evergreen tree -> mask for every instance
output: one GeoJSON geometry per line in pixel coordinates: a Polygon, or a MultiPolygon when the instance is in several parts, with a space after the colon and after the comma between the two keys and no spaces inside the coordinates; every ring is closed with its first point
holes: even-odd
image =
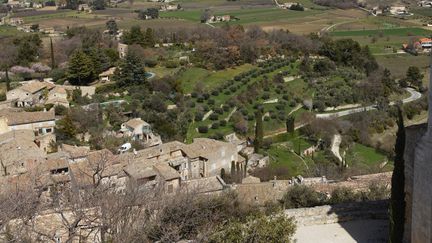
{"type": "Polygon", "coordinates": [[[118,86],[122,87],[141,84],[145,83],[146,79],[146,73],[144,69],[144,63],[142,59],[135,53],[129,51],[124,59],[119,66],[115,73],[113,78],[117,83],[118,86]]]}
{"type": "Polygon", "coordinates": [[[113,19],[106,21],[106,27],[109,32],[110,35],[117,35],[118,31],[118,27],[116,21],[113,19]]]}
{"type": "Polygon", "coordinates": [[[73,123],[73,122],[69,113],[65,115],[65,117],[57,122],[55,132],[56,130],[56,135],[58,139],[58,140],[62,141],[75,140],[75,137],[77,129],[73,123]]]}
{"type": "Polygon", "coordinates": [[[395,151],[394,168],[392,178],[390,208],[390,243],[402,243],[403,235],[404,231],[405,213],[405,196],[404,187],[405,183],[404,170],[404,160],[405,138],[405,129],[403,119],[403,113],[400,106],[398,109],[398,128],[396,142],[395,147],[395,151]]]}
{"type": "Polygon", "coordinates": [[[93,81],[94,75],[93,64],[91,58],[88,57],[83,51],[79,50],[76,50],[71,56],[68,65],[68,72],[67,77],[70,83],[74,85],[86,85],[93,81]]]}
{"type": "Polygon", "coordinates": [[[94,0],[93,3],[92,9],[93,8],[95,10],[104,10],[105,8],[105,1],[103,0],[94,0]]]}
{"type": "Polygon", "coordinates": [[[286,126],[287,132],[292,134],[294,132],[295,128],[294,123],[295,125],[295,119],[294,117],[290,115],[290,117],[289,115],[286,121],[286,126]]]}
{"type": "Polygon", "coordinates": [[[154,47],[155,43],[155,40],[154,33],[153,29],[149,28],[147,28],[145,34],[145,45],[148,47],[154,47]]]}
{"type": "Polygon", "coordinates": [[[92,48],[89,50],[88,57],[90,58],[93,65],[93,71],[95,75],[100,73],[106,70],[110,67],[110,61],[103,49],[99,48],[92,48]]]}
{"type": "Polygon", "coordinates": [[[132,26],[130,30],[123,35],[123,41],[124,43],[129,45],[136,44],[143,46],[145,42],[145,37],[141,30],[139,26],[132,26]]]}
{"type": "Polygon", "coordinates": [[[37,33],[32,35],[26,36],[19,38],[18,38],[13,41],[15,45],[17,48],[17,59],[16,59],[20,65],[27,65],[32,62],[36,61],[36,60],[39,55],[40,48],[42,44],[42,41],[37,33]]]}
{"type": "Polygon", "coordinates": [[[406,76],[406,81],[410,84],[419,88],[419,89],[422,88],[422,80],[424,77],[419,68],[415,66],[410,66],[407,71],[406,76]]]}
{"type": "Polygon", "coordinates": [[[261,146],[262,146],[263,140],[263,124],[262,113],[260,109],[258,109],[258,110],[256,113],[256,121],[255,134],[254,149],[255,153],[258,153],[261,146]]]}
{"type": "Polygon", "coordinates": [[[51,69],[54,69],[55,67],[54,51],[53,42],[52,43],[52,38],[50,38],[50,51],[51,65],[51,69]]]}

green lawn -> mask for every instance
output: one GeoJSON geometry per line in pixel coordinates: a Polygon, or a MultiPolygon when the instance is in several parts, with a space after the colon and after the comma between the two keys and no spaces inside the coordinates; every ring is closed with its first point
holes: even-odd
{"type": "Polygon", "coordinates": [[[364,36],[375,36],[373,35],[382,36],[424,36],[431,35],[432,31],[427,30],[422,28],[394,28],[390,29],[376,29],[364,30],[342,31],[336,31],[329,33],[333,36],[338,37],[343,37],[364,36]]]}
{"type": "Polygon", "coordinates": [[[0,26],[0,38],[5,37],[16,37],[21,35],[25,35],[27,33],[20,31],[19,31],[15,28],[17,27],[9,26],[0,26]]]}
{"type": "Polygon", "coordinates": [[[188,68],[187,70],[180,74],[178,78],[181,82],[183,89],[185,93],[191,93],[195,88],[198,83],[202,83],[207,91],[217,86],[222,84],[222,83],[231,79],[235,76],[243,72],[248,71],[254,68],[254,65],[246,64],[235,68],[231,68],[219,71],[214,72],[201,68],[196,67],[188,68]]]}
{"type": "Polygon", "coordinates": [[[348,165],[361,164],[362,164],[369,167],[375,167],[388,159],[385,155],[378,152],[373,148],[365,146],[361,144],[356,143],[351,147],[347,153],[346,159],[348,164],[348,165]]]}

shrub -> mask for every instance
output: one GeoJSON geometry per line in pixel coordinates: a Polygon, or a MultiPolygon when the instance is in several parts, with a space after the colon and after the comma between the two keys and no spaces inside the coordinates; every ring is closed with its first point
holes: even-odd
{"type": "Polygon", "coordinates": [[[218,123],[220,122],[214,122],[211,126],[212,129],[218,129],[220,124],[218,123]]]}
{"type": "Polygon", "coordinates": [[[213,113],[209,116],[209,119],[213,121],[218,120],[219,116],[217,115],[219,114],[213,113]]]}
{"type": "Polygon", "coordinates": [[[175,61],[171,60],[166,62],[165,63],[165,67],[168,68],[177,68],[179,65],[179,63],[175,61]]]}
{"type": "Polygon", "coordinates": [[[218,90],[214,90],[210,93],[214,96],[218,96],[219,95],[219,91],[218,90]]]}
{"type": "Polygon", "coordinates": [[[216,108],[214,109],[215,113],[219,114],[223,114],[224,112],[222,108],[216,108]]]}
{"type": "Polygon", "coordinates": [[[223,105],[222,108],[225,112],[228,112],[230,109],[231,108],[227,105],[223,105]]]}
{"type": "Polygon", "coordinates": [[[208,131],[208,127],[206,126],[199,126],[198,128],[198,132],[201,133],[207,133],[208,131]]]}
{"type": "Polygon", "coordinates": [[[270,121],[270,117],[269,116],[265,116],[264,119],[264,121],[270,121]]]}
{"type": "Polygon", "coordinates": [[[198,121],[196,122],[201,121],[202,121],[204,115],[200,112],[196,112],[198,113],[195,113],[195,121],[198,121]]]}
{"type": "Polygon", "coordinates": [[[211,99],[208,99],[207,104],[210,105],[214,105],[215,104],[215,100],[211,99]]]}
{"type": "Polygon", "coordinates": [[[302,185],[296,185],[292,187],[291,187],[284,196],[282,200],[285,208],[290,208],[311,207],[321,205],[323,201],[323,197],[319,193],[315,191],[310,187],[302,185]]]}
{"type": "Polygon", "coordinates": [[[351,189],[347,187],[338,187],[340,188],[336,188],[331,194],[330,202],[333,204],[344,203],[351,202],[355,202],[360,200],[360,195],[356,193],[351,189]]]}
{"type": "Polygon", "coordinates": [[[220,123],[220,126],[225,127],[227,125],[227,121],[226,120],[222,120],[218,123],[220,123]]]}

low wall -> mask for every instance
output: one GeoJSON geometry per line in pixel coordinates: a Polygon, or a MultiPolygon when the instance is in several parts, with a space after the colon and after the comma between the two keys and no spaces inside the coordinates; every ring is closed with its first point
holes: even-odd
{"type": "Polygon", "coordinates": [[[302,226],[312,225],[329,224],[341,222],[369,219],[388,219],[388,200],[383,201],[365,202],[331,205],[327,205],[308,208],[288,209],[283,212],[288,217],[294,217],[297,225],[302,226]]]}

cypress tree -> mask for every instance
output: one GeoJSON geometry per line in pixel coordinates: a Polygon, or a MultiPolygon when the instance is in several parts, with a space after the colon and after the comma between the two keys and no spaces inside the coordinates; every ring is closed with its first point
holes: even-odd
{"type": "Polygon", "coordinates": [[[405,214],[405,196],[404,187],[405,183],[404,170],[404,160],[405,138],[405,130],[403,118],[403,113],[401,107],[398,107],[398,128],[395,149],[394,170],[393,170],[391,191],[390,210],[390,243],[402,243],[404,230],[405,214]]]}
{"type": "Polygon", "coordinates": [[[55,67],[54,52],[53,44],[52,39],[51,37],[50,39],[50,49],[51,65],[51,69],[54,69],[55,67]]]}
{"type": "Polygon", "coordinates": [[[263,140],[263,128],[262,113],[260,109],[258,109],[258,110],[256,113],[256,123],[255,132],[254,151],[256,153],[258,153],[261,146],[262,146],[263,140]]]}
{"type": "Polygon", "coordinates": [[[295,124],[295,119],[294,117],[290,115],[287,119],[286,122],[286,128],[288,133],[293,133],[295,129],[294,122],[295,124]]]}

